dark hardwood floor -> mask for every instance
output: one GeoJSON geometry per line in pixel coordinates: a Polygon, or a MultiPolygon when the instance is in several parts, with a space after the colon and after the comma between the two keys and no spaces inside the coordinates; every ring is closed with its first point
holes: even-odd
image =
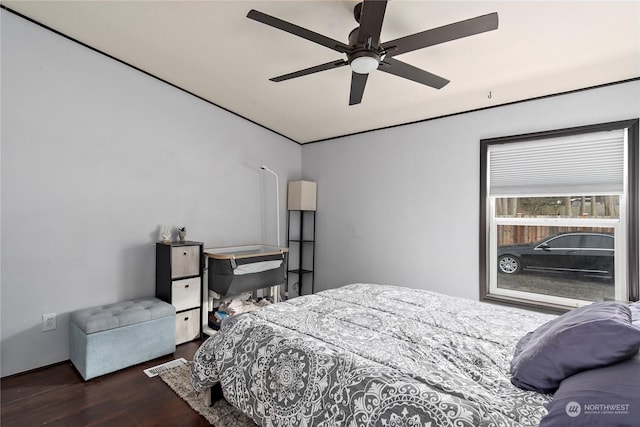
{"type": "Polygon", "coordinates": [[[126,426],[209,426],[208,422],[179,397],[158,377],[148,378],[142,370],[181,357],[191,360],[201,341],[196,341],[178,346],[176,353],[85,382],[69,361],[32,372],[0,379],[1,399],[0,425],[4,427],[57,426],[81,427],[86,426],[117,427],[126,426]]]}

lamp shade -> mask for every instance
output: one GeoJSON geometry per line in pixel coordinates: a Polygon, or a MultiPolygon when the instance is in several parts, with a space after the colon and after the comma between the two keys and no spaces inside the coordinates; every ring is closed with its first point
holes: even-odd
{"type": "Polygon", "coordinates": [[[310,181],[290,181],[288,184],[288,210],[315,211],[316,209],[316,197],[317,183],[310,181]]]}

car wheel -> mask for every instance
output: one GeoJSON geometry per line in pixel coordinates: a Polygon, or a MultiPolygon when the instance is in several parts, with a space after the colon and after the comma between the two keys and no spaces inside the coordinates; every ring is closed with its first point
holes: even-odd
{"type": "Polygon", "coordinates": [[[520,260],[516,257],[511,255],[503,255],[499,257],[498,262],[499,271],[506,274],[515,274],[521,271],[521,264],[520,260]]]}

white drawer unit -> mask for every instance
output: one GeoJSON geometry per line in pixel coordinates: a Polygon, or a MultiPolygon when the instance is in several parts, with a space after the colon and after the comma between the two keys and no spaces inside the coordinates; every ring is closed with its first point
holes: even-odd
{"type": "Polygon", "coordinates": [[[174,279],[184,277],[199,275],[200,269],[200,246],[171,246],[171,278],[174,279]]]}
{"type": "Polygon", "coordinates": [[[202,329],[202,323],[200,319],[202,302],[203,284],[203,243],[190,241],[184,242],[172,242],[168,243],[160,242],[156,244],[156,297],[173,305],[176,310],[176,344],[187,342],[201,337],[202,329]]]}
{"type": "Polygon", "coordinates": [[[191,341],[200,337],[200,330],[201,326],[200,315],[201,311],[199,307],[191,310],[183,311],[176,314],[176,344],[180,344],[191,341]]]}
{"type": "Polygon", "coordinates": [[[200,305],[200,293],[201,295],[200,276],[188,279],[176,280],[172,282],[172,299],[171,303],[175,306],[176,311],[180,311],[187,310],[200,305]]]}

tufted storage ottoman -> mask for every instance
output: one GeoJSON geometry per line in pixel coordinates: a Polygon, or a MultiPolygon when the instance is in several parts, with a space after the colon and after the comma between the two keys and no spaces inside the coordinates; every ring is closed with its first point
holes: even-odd
{"type": "Polygon", "coordinates": [[[171,353],[175,352],[175,307],[154,297],[149,297],[76,311],[71,314],[70,323],[70,359],[82,376],[86,380],[171,353]]]}

